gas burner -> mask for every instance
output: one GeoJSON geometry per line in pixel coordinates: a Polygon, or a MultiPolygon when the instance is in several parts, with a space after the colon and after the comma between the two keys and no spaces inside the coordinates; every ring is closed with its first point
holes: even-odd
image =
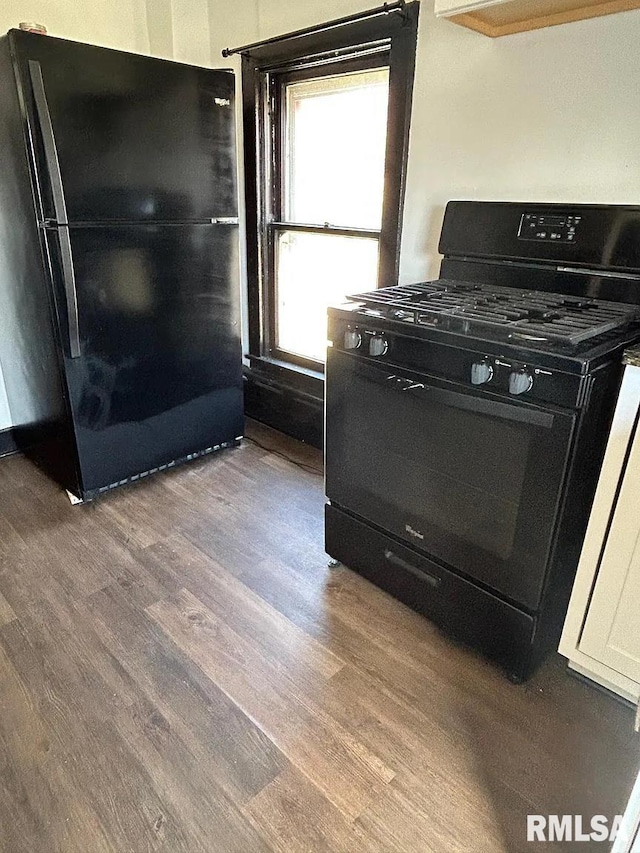
{"type": "Polygon", "coordinates": [[[404,286],[396,286],[349,296],[349,300],[364,303],[367,310],[388,318],[465,334],[478,333],[488,338],[521,340],[538,343],[551,343],[573,347],[586,340],[623,327],[640,318],[640,306],[631,304],[568,296],[564,294],[489,285],[471,282],[441,279],[433,281],[404,286]]]}

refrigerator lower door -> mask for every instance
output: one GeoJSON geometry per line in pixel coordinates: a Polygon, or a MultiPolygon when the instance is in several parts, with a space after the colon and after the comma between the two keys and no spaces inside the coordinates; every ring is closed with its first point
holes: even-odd
{"type": "Polygon", "coordinates": [[[70,282],[68,262],[62,263],[67,233],[51,229],[48,234],[57,315],[85,498],[115,484],[243,435],[243,409],[239,303],[237,271],[237,228],[233,225],[186,225],[87,226],[68,228],[68,243],[74,274],[70,282]]]}

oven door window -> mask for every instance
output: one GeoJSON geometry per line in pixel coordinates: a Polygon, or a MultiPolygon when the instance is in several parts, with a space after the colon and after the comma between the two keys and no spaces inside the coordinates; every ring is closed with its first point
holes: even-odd
{"type": "Polygon", "coordinates": [[[327,495],[332,502],[366,519],[450,566],[533,610],[538,605],[552,544],[576,415],[549,410],[409,372],[394,377],[392,369],[371,364],[338,352],[330,353],[327,388],[327,495]]]}

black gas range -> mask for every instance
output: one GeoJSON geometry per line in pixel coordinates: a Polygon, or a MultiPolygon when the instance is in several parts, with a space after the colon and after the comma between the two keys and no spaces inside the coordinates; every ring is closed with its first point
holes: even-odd
{"type": "Polygon", "coordinates": [[[504,666],[513,680],[525,679],[548,649],[556,647],[578,560],[620,380],[622,349],[640,338],[640,208],[451,202],[447,208],[439,247],[444,256],[438,280],[352,295],[348,304],[330,310],[326,397],[326,550],[332,557],[355,569],[504,666]]]}

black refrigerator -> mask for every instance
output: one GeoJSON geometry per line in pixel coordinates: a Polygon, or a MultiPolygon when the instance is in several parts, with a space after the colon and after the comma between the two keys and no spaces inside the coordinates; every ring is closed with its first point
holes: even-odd
{"type": "Polygon", "coordinates": [[[233,72],[206,69],[11,29],[0,41],[0,355],[17,443],[68,491],[84,501],[112,488],[239,441],[243,430],[233,72]]]}

